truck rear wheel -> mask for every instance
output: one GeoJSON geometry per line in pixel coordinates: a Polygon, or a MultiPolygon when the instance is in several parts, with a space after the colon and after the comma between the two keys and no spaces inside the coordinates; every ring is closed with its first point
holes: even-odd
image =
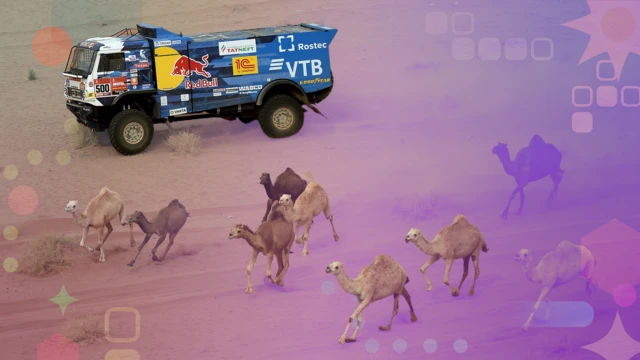
{"type": "Polygon", "coordinates": [[[264,133],[271,138],[283,138],[291,136],[299,132],[303,125],[304,121],[304,112],[301,103],[292,97],[287,95],[275,95],[267,100],[263,107],[259,110],[258,119],[264,133]]]}
{"type": "Polygon", "coordinates": [[[134,155],[143,152],[150,144],[153,138],[154,130],[153,124],[149,117],[141,111],[133,109],[128,109],[120,112],[115,116],[110,123],[108,132],[110,141],[113,147],[120,153],[124,155],[134,155]]]}

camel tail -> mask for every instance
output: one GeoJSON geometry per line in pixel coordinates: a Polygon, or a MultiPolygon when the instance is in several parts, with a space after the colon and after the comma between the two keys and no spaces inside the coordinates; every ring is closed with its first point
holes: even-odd
{"type": "Polygon", "coordinates": [[[409,281],[410,281],[408,275],[405,282],[406,285],[409,281]]]}
{"type": "Polygon", "coordinates": [[[489,250],[488,246],[487,246],[486,242],[483,241],[482,250],[484,252],[488,252],[489,250]]]}

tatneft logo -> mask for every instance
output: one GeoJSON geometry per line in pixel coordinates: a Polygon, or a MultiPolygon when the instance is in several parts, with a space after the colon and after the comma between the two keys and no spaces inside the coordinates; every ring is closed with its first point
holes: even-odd
{"type": "Polygon", "coordinates": [[[289,62],[285,62],[283,58],[271,59],[269,70],[272,71],[281,71],[286,63],[288,72],[291,77],[298,77],[298,70],[302,69],[302,74],[301,76],[305,77],[310,75],[314,76],[318,76],[322,75],[323,71],[322,64],[321,60],[317,59],[309,60],[304,60],[289,62]]]}
{"type": "Polygon", "coordinates": [[[219,56],[230,55],[247,54],[256,52],[256,43],[255,39],[247,39],[245,40],[239,40],[223,42],[219,42],[219,56]]]}
{"type": "Polygon", "coordinates": [[[294,35],[287,35],[285,36],[278,36],[279,52],[291,52],[296,50],[300,51],[311,50],[326,49],[328,45],[326,42],[322,43],[316,43],[306,44],[298,43],[296,47],[294,35]]]}

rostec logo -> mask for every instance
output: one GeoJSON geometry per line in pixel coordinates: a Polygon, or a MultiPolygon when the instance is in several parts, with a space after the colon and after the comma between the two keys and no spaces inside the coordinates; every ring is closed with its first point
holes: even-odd
{"type": "Polygon", "coordinates": [[[202,57],[202,62],[199,62],[190,58],[185,55],[180,56],[176,61],[171,75],[175,76],[178,75],[187,76],[191,76],[191,72],[208,78],[212,75],[204,69],[209,65],[208,60],[209,55],[207,54],[202,57]]]}
{"type": "Polygon", "coordinates": [[[235,55],[252,53],[256,53],[256,43],[255,39],[249,39],[245,40],[240,40],[223,42],[219,42],[218,46],[219,48],[219,56],[230,55],[235,55]]]}
{"type": "Polygon", "coordinates": [[[327,43],[321,43],[303,44],[299,43],[298,46],[298,50],[301,51],[305,50],[309,50],[326,49],[327,47],[327,43]]]}
{"type": "Polygon", "coordinates": [[[294,40],[294,36],[292,35],[288,35],[284,36],[279,36],[277,37],[279,45],[279,52],[294,51],[295,51],[294,40]],[[283,48],[283,40],[285,40],[284,43],[285,41],[285,46],[283,48]],[[290,42],[290,46],[286,45],[287,42],[290,42]]]}
{"type": "Polygon", "coordinates": [[[237,57],[232,59],[233,75],[237,76],[238,75],[255,74],[259,73],[258,72],[257,56],[247,56],[243,57],[237,57]]]}
{"type": "Polygon", "coordinates": [[[303,60],[291,62],[285,62],[284,59],[272,59],[271,61],[269,71],[281,71],[285,63],[289,73],[291,77],[298,77],[298,70],[302,67],[302,76],[304,77],[309,76],[309,67],[310,67],[311,73],[310,75],[315,76],[320,76],[323,72],[322,63],[320,59],[307,60],[303,60]]]}

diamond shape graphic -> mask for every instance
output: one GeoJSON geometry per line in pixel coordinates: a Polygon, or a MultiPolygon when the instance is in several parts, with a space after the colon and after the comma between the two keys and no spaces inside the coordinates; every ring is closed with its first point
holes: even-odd
{"type": "Polygon", "coordinates": [[[596,261],[594,278],[599,288],[612,295],[617,304],[624,307],[632,305],[636,296],[634,286],[640,284],[640,271],[637,271],[637,263],[640,256],[640,232],[617,219],[613,220],[583,237],[580,242],[590,250],[596,261]]]}

